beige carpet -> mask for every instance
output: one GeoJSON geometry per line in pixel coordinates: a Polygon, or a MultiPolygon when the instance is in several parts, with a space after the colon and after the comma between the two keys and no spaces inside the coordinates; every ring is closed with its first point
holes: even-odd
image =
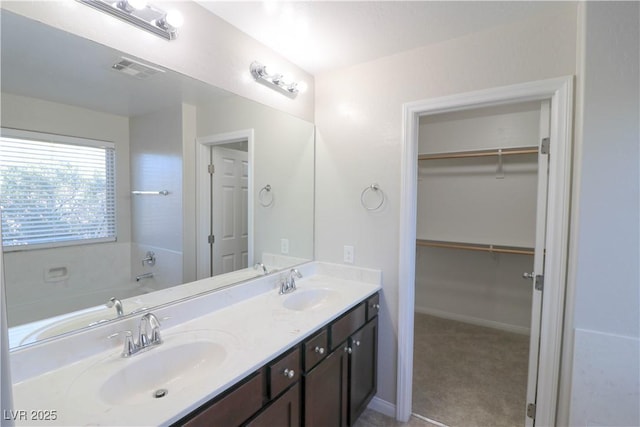
{"type": "Polygon", "coordinates": [[[413,390],[413,412],[450,426],[475,427],[524,426],[529,340],[528,335],[516,334],[416,313],[415,322],[413,390]]]}

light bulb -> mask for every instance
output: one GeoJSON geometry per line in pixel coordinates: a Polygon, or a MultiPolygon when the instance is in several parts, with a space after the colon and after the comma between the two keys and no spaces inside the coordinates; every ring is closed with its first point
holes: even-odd
{"type": "Polygon", "coordinates": [[[144,9],[147,5],[147,3],[143,0],[128,0],[127,2],[129,6],[133,8],[134,9],[139,10],[144,9]]]}
{"type": "Polygon", "coordinates": [[[178,11],[176,10],[170,10],[166,15],[164,19],[167,24],[174,28],[180,28],[184,23],[184,18],[182,14],[178,11]]]}
{"type": "Polygon", "coordinates": [[[306,82],[302,81],[298,82],[296,87],[299,93],[303,93],[307,91],[308,90],[308,86],[306,82]]]}
{"type": "Polygon", "coordinates": [[[262,75],[266,77],[270,77],[271,75],[275,75],[271,68],[265,65],[262,68],[262,75]]]}

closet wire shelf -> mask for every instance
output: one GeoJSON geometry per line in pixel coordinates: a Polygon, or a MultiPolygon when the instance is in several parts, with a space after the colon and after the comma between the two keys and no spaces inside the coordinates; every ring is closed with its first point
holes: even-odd
{"type": "Polygon", "coordinates": [[[448,152],[425,154],[418,154],[418,160],[433,160],[448,159],[461,158],[484,157],[514,155],[534,154],[538,154],[539,150],[538,146],[531,146],[527,147],[522,147],[484,150],[448,152]]]}
{"type": "Polygon", "coordinates": [[[417,239],[416,242],[417,246],[431,247],[470,250],[475,251],[480,251],[494,253],[525,255],[534,255],[535,253],[533,248],[514,247],[508,246],[495,245],[475,244],[459,242],[450,242],[440,241],[421,239],[417,239]]]}

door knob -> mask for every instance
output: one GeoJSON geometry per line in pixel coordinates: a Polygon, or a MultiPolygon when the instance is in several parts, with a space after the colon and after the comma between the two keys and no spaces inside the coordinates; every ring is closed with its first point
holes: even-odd
{"type": "Polygon", "coordinates": [[[524,272],[522,277],[526,279],[533,279],[535,277],[535,273],[531,272],[533,273],[524,272]]]}

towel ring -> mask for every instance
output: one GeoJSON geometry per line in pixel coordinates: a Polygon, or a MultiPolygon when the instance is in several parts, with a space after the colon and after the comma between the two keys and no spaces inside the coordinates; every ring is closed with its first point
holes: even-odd
{"type": "Polygon", "coordinates": [[[267,184],[267,185],[260,190],[258,196],[259,201],[260,205],[264,207],[268,207],[272,205],[274,200],[274,196],[271,192],[271,186],[267,184]],[[270,196],[266,202],[265,199],[267,195],[271,195],[270,196]]]}
{"type": "Polygon", "coordinates": [[[364,208],[369,211],[373,211],[379,209],[384,203],[385,199],[385,195],[378,184],[374,183],[364,188],[361,194],[361,203],[364,208]],[[365,195],[370,191],[379,192],[380,196],[380,200],[378,204],[372,207],[367,205],[365,201],[365,195]]]}

